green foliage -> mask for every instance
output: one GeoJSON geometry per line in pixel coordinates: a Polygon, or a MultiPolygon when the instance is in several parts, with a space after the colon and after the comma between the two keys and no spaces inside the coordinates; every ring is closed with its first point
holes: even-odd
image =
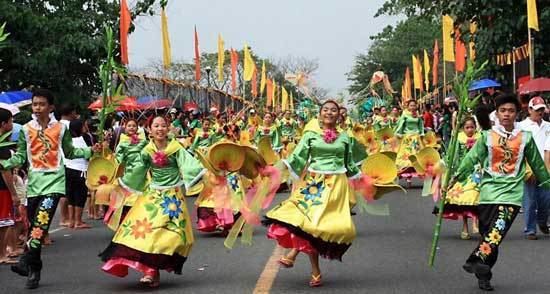
{"type": "Polygon", "coordinates": [[[366,54],[359,54],[355,59],[355,63],[350,73],[348,73],[348,78],[352,83],[348,90],[352,93],[358,93],[368,88],[372,75],[376,71],[383,71],[389,76],[394,90],[400,91],[403,80],[406,67],[410,67],[412,79],[411,55],[423,53],[423,49],[427,49],[430,55],[433,50],[434,40],[441,38],[439,21],[414,16],[399,22],[395,27],[391,26],[385,27],[381,33],[371,37],[373,43],[366,54]]]}
{"type": "MultiPolygon", "coordinates": [[[[16,90],[32,86],[39,86],[49,88],[58,94],[58,98],[67,101],[79,102],[84,98],[87,102],[94,93],[99,93],[101,89],[97,68],[106,54],[103,48],[103,39],[102,34],[104,25],[118,28],[119,12],[119,1],[101,0],[42,1],[38,0],[0,0],[0,23],[7,22],[6,28],[11,34],[0,54],[1,66],[3,70],[0,74],[0,84],[4,90],[16,90]]],[[[133,18],[145,14],[154,14],[156,0],[135,0],[131,13],[133,18]]]]}
{"type": "Polygon", "coordinates": [[[7,38],[10,34],[4,32],[6,24],[5,23],[1,26],[0,27],[0,48],[2,48],[3,44],[2,44],[7,38]]]}
{"type": "MultiPolygon", "coordinates": [[[[438,1],[416,0],[388,0],[380,9],[376,15],[388,14],[393,15],[405,14],[410,17],[417,16],[428,19],[439,19],[443,13],[453,15],[456,24],[465,24],[472,19],[478,23],[478,33],[472,38],[469,33],[468,25],[460,25],[462,38],[466,41],[473,39],[475,43],[478,60],[490,60],[487,67],[488,75],[504,81],[511,80],[511,66],[501,67],[495,64],[495,54],[510,52],[513,47],[518,47],[528,42],[526,0],[493,0],[489,1],[471,0],[446,0],[438,1]]],[[[546,32],[550,31],[550,1],[537,1],[540,32],[533,33],[534,39],[536,76],[548,76],[550,72],[550,35],[546,32]]]]}

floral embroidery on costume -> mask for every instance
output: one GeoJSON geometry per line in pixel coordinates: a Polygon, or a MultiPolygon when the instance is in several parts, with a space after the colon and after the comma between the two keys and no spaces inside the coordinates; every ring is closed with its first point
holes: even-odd
{"type": "Polygon", "coordinates": [[[507,223],[511,222],[513,215],[514,210],[510,207],[499,206],[498,209],[499,209],[498,218],[495,222],[494,226],[479,247],[476,255],[480,257],[484,261],[493,252],[493,248],[495,248],[499,245],[502,240],[502,237],[506,230],[507,223]]]}
{"type": "Polygon", "coordinates": [[[164,209],[163,214],[167,215],[171,218],[178,218],[180,213],[182,212],[181,205],[182,202],[178,199],[176,197],[172,196],[173,197],[164,197],[161,207],[164,209]]]}

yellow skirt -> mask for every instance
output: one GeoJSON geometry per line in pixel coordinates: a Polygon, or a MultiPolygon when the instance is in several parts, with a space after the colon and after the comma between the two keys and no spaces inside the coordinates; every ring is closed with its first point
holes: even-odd
{"type": "Polygon", "coordinates": [[[423,147],[423,143],[419,134],[405,134],[400,143],[397,155],[396,164],[399,172],[413,166],[410,160],[409,161],[409,156],[414,155],[423,147]]]}

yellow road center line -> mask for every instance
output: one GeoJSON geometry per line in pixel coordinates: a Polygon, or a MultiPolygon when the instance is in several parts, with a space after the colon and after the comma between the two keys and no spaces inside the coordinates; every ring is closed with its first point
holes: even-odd
{"type": "Polygon", "coordinates": [[[278,262],[278,261],[284,254],[284,250],[281,246],[276,245],[272,254],[268,260],[258,280],[253,293],[256,294],[265,293],[269,293],[280,268],[278,262]]]}

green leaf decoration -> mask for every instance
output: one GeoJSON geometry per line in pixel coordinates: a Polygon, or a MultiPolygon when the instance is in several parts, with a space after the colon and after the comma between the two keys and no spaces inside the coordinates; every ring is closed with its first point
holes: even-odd
{"type": "Polygon", "coordinates": [[[305,201],[301,200],[299,200],[298,203],[300,205],[305,209],[308,209],[308,205],[305,201]]]}

